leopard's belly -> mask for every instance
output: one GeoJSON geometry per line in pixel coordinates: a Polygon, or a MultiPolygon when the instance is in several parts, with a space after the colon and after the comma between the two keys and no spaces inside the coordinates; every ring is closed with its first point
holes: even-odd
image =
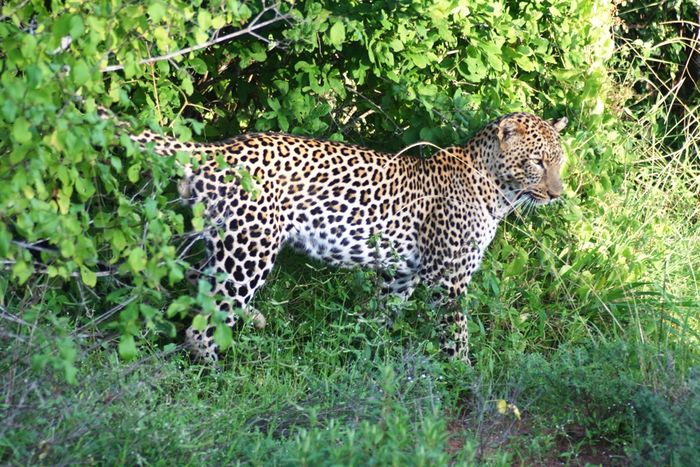
{"type": "Polygon", "coordinates": [[[372,223],[351,223],[348,218],[338,215],[333,216],[330,222],[328,217],[313,217],[302,215],[289,224],[286,243],[296,250],[322,262],[341,267],[363,266],[405,274],[418,272],[421,264],[417,230],[412,232],[411,226],[401,226],[395,228],[392,220],[382,219],[372,223]]]}

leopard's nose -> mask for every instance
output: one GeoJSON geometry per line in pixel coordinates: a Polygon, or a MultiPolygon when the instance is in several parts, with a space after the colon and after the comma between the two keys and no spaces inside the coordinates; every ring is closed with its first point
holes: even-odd
{"type": "Polygon", "coordinates": [[[551,170],[547,170],[545,183],[543,183],[547,190],[547,192],[551,199],[555,199],[560,197],[563,192],[563,186],[561,178],[558,169],[553,169],[551,170]]]}
{"type": "Polygon", "coordinates": [[[553,199],[559,198],[563,192],[563,185],[559,179],[551,177],[547,184],[547,192],[550,198],[553,199]]]}

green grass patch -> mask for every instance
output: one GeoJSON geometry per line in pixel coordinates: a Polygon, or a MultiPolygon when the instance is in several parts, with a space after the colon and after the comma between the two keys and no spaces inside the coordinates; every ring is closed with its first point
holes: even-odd
{"type": "MultiPolygon", "coordinates": [[[[673,356],[654,347],[621,341],[566,347],[547,354],[525,354],[487,379],[479,368],[446,362],[440,355],[426,351],[421,337],[407,336],[397,343],[382,324],[371,320],[360,326],[364,338],[348,344],[345,337],[355,325],[339,320],[304,340],[294,333],[263,337],[251,330],[242,331],[236,351],[217,369],[191,364],[182,352],[149,351],[141,361],[126,364],[119,361],[114,348],[93,352],[81,363],[77,386],[65,386],[60,374],[31,372],[20,360],[2,359],[5,372],[3,422],[0,432],[0,461],[10,464],[43,463],[169,464],[234,463],[261,465],[441,465],[458,464],[503,465],[551,461],[686,465],[697,456],[700,384],[696,369],[683,376],[675,366],[673,356]],[[513,409],[498,411],[501,400],[517,408],[519,419],[513,409]]],[[[321,325],[307,317],[306,326],[321,325]]]]}

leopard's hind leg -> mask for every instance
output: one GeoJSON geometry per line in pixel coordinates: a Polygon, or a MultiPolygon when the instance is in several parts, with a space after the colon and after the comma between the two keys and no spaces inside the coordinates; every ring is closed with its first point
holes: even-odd
{"type": "MultiPolygon", "coordinates": [[[[218,309],[227,313],[226,324],[235,328],[241,321],[240,312],[248,316],[256,327],[264,327],[266,323],[264,316],[249,305],[255,294],[264,284],[273,266],[283,241],[281,224],[275,216],[271,206],[266,204],[262,202],[240,202],[237,210],[230,210],[232,216],[223,222],[222,228],[207,234],[208,245],[211,250],[209,274],[218,309]]],[[[196,358],[206,361],[215,361],[219,359],[219,349],[213,338],[215,326],[211,323],[201,331],[190,326],[187,331],[185,340],[196,358]]]]}
{"type": "Polygon", "coordinates": [[[386,305],[386,313],[384,317],[384,324],[390,329],[393,325],[394,321],[400,314],[402,305],[410,298],[419,280],[418,274],[412,271],[403,271],[389,275],[385,275],[382,279],[380,301],[386,305]],[[397,301],[391,297],[396,297],[397,301]]]}

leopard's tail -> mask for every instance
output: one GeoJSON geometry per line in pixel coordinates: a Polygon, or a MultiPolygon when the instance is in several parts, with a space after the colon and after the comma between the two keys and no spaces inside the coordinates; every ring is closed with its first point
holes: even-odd
{"type": "Polygon", "coordinates": [[[98,107],[97,112],[102,119],[115,122],[119,132],[125,134],[130,139],[139,145],[142,149],[146,150],[152,147],[153,151],[160,156],[174,156],[177,152],[202,153],[210,152],[210,145],[205,143],[189,142],[182,142],[173,137],[161,134],[148,129],[143,130],[141,133],[135,134],[130,131],[130,125],[126,122],[122,121],[117,117],[108,109],[104,107],[98,107]]]}

